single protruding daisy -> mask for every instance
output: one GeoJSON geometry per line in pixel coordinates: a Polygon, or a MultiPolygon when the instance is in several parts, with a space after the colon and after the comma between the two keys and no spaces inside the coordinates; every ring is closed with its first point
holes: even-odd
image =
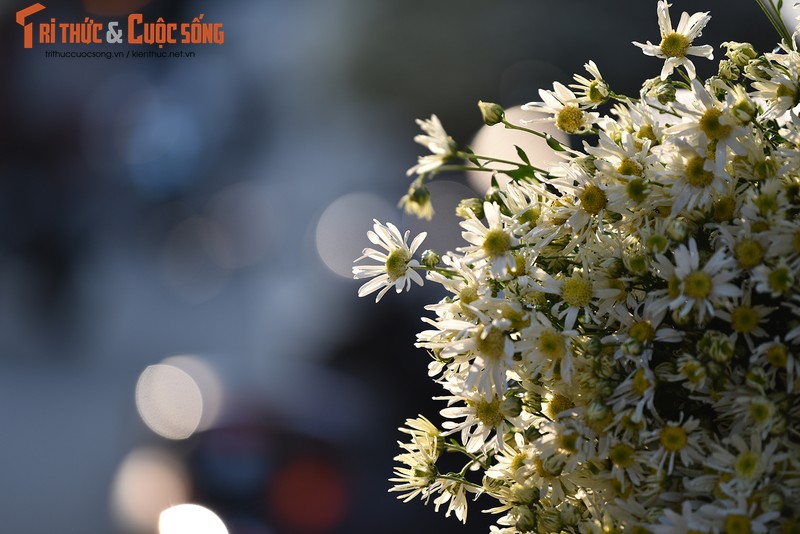
{"type": "Polygon", "coordinates": [[[676,67],[683,66],[690,78],[696,78],[695,66],[687,56],[691,55],[713,59],[713,47],[709,45],[694,46],[692,41],[701,35],[702,30],[711,18],[708,12],[699,12],[689,16],[688,12],[683,12],[677,27],[673,29],[668,9],[671,5],[665,0],[660,0],[657,9],[659,26],[661,37],[660,44],[654,45],[649,41],[645,44],[634,42],[632,43],[641,48],[646,55],[658,57],[666,60],[661,73],[661,79],[666,80],[676,67]]]}
{"type": "Polygon", "coordinates": [[[536,122],[551,122],[561,131],[571,134],[581,134],[590,130],[599,117],[597,113],[589,112],[582,109],[580,99],[569,89],[561,83],[555,82],[553,91],[545,90],[539,90],[539,94],[542,99],[542,102],[531,102],[522,106],[522,110],[549,113],[551,117],[521,121],[525,124],[536,122]]]}
{"type": "Polygon", "coordinates": [[[417,119],[416,122],[425,133],[425,135],[420,134],[414,137],[414,141],[424,146],[430,150],[432,154],[419,157],[417,165],[412,167],[407,171],[407,175],[418,174],[420,175],[432,172],[454,157],[457,151],[457,147],[456,143],[447,133],[436,115],[432,115],[429,119],[423,120],[417,119]]]}
{"type": "Polygon", "coordinates": [[[592,76],[592,80],[578,74],[573,75],[576,84],[570,84],[570,87],[576,91],[578,96],[578,102],[583,105],[595,107],[608,101],[610,93],[609,85],[602,77],[597,66],[594,61],[590,61],[584,65],[586,71],[592,76]]]}
{"type": "Polygon", "coordinates": [[[410,232],[406,231],[403,236],[392,222],[384,225],[375,219],[373,229],[367,235],[370,242],[383,248],[386,253],[372,248],[364,248],[362,256],[355,260],[356,262],[367,258],[379,261],[380,265],[361,265],[353,267],[354,279],[373,278],[360,287],[357,296],[362,297],[379,290],[376,300],[377,303],[393,285],[398,293],[410,289],[412,281],[422,286],[424,279],[413,269],[421,264],[412,257],[427,235],[424,231],[416,236],[409,247],[407,243],[410,232]]]}

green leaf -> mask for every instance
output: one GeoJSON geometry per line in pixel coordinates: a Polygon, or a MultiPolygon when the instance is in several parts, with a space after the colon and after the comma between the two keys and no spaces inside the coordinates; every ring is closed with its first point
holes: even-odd
{"type": "Polygon", "coordinates": [[[545,140],[548,146],[555,151],[560,152],[566,150],[559,141],[554,138],[549,134],[546,134],[545,140]]]}
{"type": "Polygon", "coordinates": [[[525,166],[520,166],[516,169],[505,171],[499,171],[508,176],[513,180],[518,181],[523,180],[528,181],[536,179],[535,170],[529,165],[523,165],[525,166]]]}
{"type": "MultiPolygon", "coordinates": [[[[482,168],[483,166],[478,159],[479,158],[472,157],[468,157],[468,160],[476,166],[482,168]]],[[[469,147],[467,146],[462,150],[466,153],[470,155],[474,155],[474,151],[469,147]]]]}
{"type": "Polygon", "coordinates": [[[518,156],[525,164],[530,165],[530,161],[523,149],[516,145],[514,145],[515,148],[518,156]]]}

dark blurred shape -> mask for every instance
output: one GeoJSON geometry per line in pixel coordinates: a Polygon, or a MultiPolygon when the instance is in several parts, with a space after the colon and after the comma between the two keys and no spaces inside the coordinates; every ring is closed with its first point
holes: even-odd
{"type": "Polygon", "coordinates": [[[268,501],[279,522],[285,526],[289,532],[306,533],[314,533],[331,532],[340,522],[348,509],[350,500],[343,469],[330,460],[315,454],[303,454],[286,462],[274,478],[268,490],[268,501]]]}

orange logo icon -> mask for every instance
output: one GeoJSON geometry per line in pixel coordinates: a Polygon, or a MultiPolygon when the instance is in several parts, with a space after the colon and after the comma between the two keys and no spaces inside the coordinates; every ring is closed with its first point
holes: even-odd
{"type": "Polygon", "coordinates": [[[16,13],[16,22],[24,28],[24,48],[32,48],[33,40],[33,31],[31,23],[25,24],[25,20],[27,17],[45,9],[45,6],[39,3],[37,3],[21,10],[16,13]]]}

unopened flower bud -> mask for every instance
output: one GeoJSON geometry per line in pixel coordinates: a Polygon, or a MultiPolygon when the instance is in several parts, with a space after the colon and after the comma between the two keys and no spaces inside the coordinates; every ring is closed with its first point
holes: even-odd
{"type": "Polygon", "coordinates": [[[492,126],[499,123],[503,122],[505,116],[505,112],[502,106],[498,105],[498,104],[479,101],[478,105],[482,115],[484,123],[488,126],[492,126]]]}
{"type": "Polygon", "coordinates": [[[426,249],[421,256],[421,260],[422,264],[429,268],[433,268],[437,266],[440,262],[441,258],[434,250],[430,249],[426,249]]]}
{"type": "Polygon", "coordinates": [[[630,337],[626,341],[622,343],[621,348],[624,354],[631,356],[636,356],[641,355],[644,350],[644,345],[640,340],[630,337]]]}
{"type": "Polygon", "coordinates": [[[699,351],[705,354],[714,361],[720,363],[724,363],[728,361],[733,357],[734,351],[734,346],[729,337],[722,332],[714,330],[710,330],[706,332],[698,343],[698,347],[699,351]]]}
{"type": "Polygon", "coordinates": [[[560,513],[556,508],[546,507],[539,515],[539,519],[540,523],[539,530],[540,533],[552,533],[561,532],[562,522],[560,513]]]}
{"type": "Polygon", "coordinates": [[[660,104],[666,105],[676,100],[676,90],[674,86],[670,84],[665,83],[658,86],[655,91],[655,95],[660,104]]]}
{"type": "Polygon", "coordinates": [[[603,347],[603,344],[600,338],[595,336],[589,339],[586,344],[586,351],[588,355],[594,356],[599,355],[603,347]]]}
{"type": "Polygon", "coordinates": [[[517,520],[515,526],[518,532],[522,533],[533,532],[537,532],[537,520],[536,515],[529,507],[525,506],[526,507],[516,507],[514,510],[517,520]]]}
{"type": "Polygon", "coordinates": [[[780,512],[784,505],[785,501],[782,495],[775,491],[765,492],[761,497],[760,504],[762,509],[766,512],[780,512]]]}
{"type": "Polygon", "coordinates": [[[730,60],[722,60],[719,64],[718,76],[722,79],[732,81],[738,79],[741,74],[740,68],[734,63],[730,60]]]}
{"type": "Polygon", "coordinates": [[[522,410],[522,401],[519,397],[515,396],[511,396],[503,399],[500,408],[500,413],[506,418],[511,418],[518,417],[522,410]]]}
{"type": "Polygon", "coordinates": [[[562,505],[560,515],[562,521],[564,525],[572,526],[577,525],[581,519],[581,515],[579,510],[575,506],[570,504],[562,505]]]}
{"type": "Polygon", "coordinates": [[[670,239],[677,242],[684,242],[688,236],[689,230],[688,225],[684,219],[674,219],[667,224],[666,232],[670,239]]]}
{"type": "Polygon", "coordinates": [[[424,219],[430,220],[434,213],[431,201],[431,195],[429,191],[424,185],[420,185],[415,181],[410,187],[408,193],[399,201],[399,207],[403,208],[406,213],[411,214],[424,219]]]}
{"type": "Polygon", "coordinates": [[[752,44],[746,42],[742,43],[733,41],[723,42],[722,46],[726,47],[726,55],[737,67],[742,67],[748,64],[750,60],[755,59],[758,55],[752,44]]]}
{"type": "Polygon", "coordinates": [[[468,198],[460,201],[455,211],[457,216],[466,219],[470,219],[473,215],[480,220],[484,217],[483,200],[476,198],[468,198]]]}

